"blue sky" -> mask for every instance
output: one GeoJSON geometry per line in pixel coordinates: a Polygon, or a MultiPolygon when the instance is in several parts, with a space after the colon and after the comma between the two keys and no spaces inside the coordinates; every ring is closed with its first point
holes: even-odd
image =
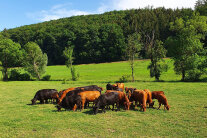
{"type": "Polygon", "coordinates": [[[0,32],[5,28],[9,29],[25,25],[28,25],[41,22],[58,19],[60,18],[73,16],[78,15],[98,14],[103,13],[107,11],[118,10],[122,10],[136,8],[143,8],[147,6],[160,7],[173,8],[171,9],[178,8],[194,8],[195,2],[198,0],[0,0],[0,32]]]}

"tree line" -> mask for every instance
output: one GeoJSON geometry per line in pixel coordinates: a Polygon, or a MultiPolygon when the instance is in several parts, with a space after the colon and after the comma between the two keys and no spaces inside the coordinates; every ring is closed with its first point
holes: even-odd
{"type": "MultiPolygon", "coordinates": [[[[11,40],[20,45],[22,49],[26,49],[26,44],[29,42],[34,42],[39,45],[43,53],[47,53],[48,59],[48,65],[58,65],[65,64],[65,59],[63,55],[63,52],[68,46],[73,47],[73,64],[109,62],[125,60],[129,59],[132,70],[133,68],[133,58],[151,58],[151,63],[149,66],[151,76],[159,80],[162,71],[166,70],[167,66],[161,62],[163,57],[167,56],[173,58],[175,62],[175,72],[182,75],[182,80],[186,80],[186,77],[194,76],[194,78],[199,78],[205,71],[206,53],[207,41],[206,28],[207,0],[198,0],[195,5],[195,10],[189,9],[175,9],[155,8],[149,7],[142,9],[136,9],[120,11],[113,11],[98,15],[94,15],[78,16],[45,22],[37,24],[29,25],[7,30],[7,28],[1,32],[2,36],[11,40]],[[133,43],[140,47],[134,47],[137,50],[130,49],[130,45],[133,47],[133,43]],[[132,52],[136,52],[134,56],[131,56],[130,50],[132,52]],[[133,39],[136,35],[138,40],[133,39]]],[[[14,66],[19,65],[12,61],[9,66],[14,66]]]]}

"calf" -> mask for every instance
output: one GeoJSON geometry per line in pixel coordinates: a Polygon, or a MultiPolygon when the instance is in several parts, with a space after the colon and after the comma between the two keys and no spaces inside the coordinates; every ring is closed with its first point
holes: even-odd
{"type": "Polygon", "coordinates": [[[129,110],[131,103],[124,92],[112,90],[108,90],[104,93],[115,92],[119,93],[119,103],[120,105],[124,105],[126,110],[129,110]]]}
{"type": "Polygon", "coordinates": [[[152,91],[152,99],[157,99],[157,96],[161,94],[165,95],[164,94],[164,92],[162,91],[152,91]]]}
{"type": "Polygon", "coordinates": [[[38,99],[42,105],[42,103],[47,103],[48,101],[48,99],[56,99],[56,101],[58,97],[59,99],[58,92],[56,89],[42,89],[38,91],[37,91],[33,99],[31,100],[33,105],[35,104],[38,99]]]}
{"type": "Polygon", "coordinates": [[[164,109],[165,111],[165,107],[168,111],[170,107],[168,104],[166,96],[163,94],[159,94],[158,96],[157,94],[157,99],[159,103],[159,105],[158,109],[160,109],[162,103],[164,105],[164,109]]]}
{"type": "Polygon", "coordinates": [[[115,92],[111,92],[103,94],[96,100],[95,106],[93,108],[94,115],[95,113],[96,115],[100,107],[105,114],[105,106],[109,105],[113,105],[113,109],[112,110],[114,109],[114,104],[116,104],[117,110],[121,110],[119,108],[119,93],[115,92]]]}

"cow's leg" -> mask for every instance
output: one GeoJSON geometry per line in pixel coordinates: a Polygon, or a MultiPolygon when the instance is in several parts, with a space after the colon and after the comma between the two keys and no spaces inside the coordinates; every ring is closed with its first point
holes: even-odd
{"type": "Polygon", "coordinates": [[[76,103],[73,108],[73,111],[76,111],[77,107],[76,103]]]}
{"type": "Polygon", "coordinates": [[[117,111],[120,111],[120,107],[119,102],[116,103],[117,111]]]}
{"type": "Polygon", "coordinates": [[[40,103],[43,104],[44,103],[44,99],[40,99],[40,103]]]}
{"type": "Polygon", "coordinates": [[[139,101],[135,101],[135,107],[134,107],[136,110],[137,106],[137,102],[139,101]]]}
{"type": "Polygon", "coordinates": [[[84,109],[85,101],[85,99],[82,99],[82,111],[84,109]]]}
{"type": "Polygon", "coordinates": [[[161,103],[159,103],[158,111],[160,109],[161,105],[161,103]]]}
{"type": "Polygon", "coordinates": [[[113,106],[112,110],[113,112],[114,108],[114,104],[112,104],[112,108],[113,106]]]}
{"type": "Polygon", "coordinates": [[[102,107],[102,112],[106,113],[104,112],[107,112],[105,110],[105,106],[102,107]]]}

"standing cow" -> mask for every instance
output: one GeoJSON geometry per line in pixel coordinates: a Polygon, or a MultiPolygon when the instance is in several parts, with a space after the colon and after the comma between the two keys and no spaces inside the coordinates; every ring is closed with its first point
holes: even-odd
{"type": "Polygon", "coordinates": [[[59,98],[58,91],[55,89],[42,89],[38,91],[37,91],[34,97],[31,101],[32,101],[32,105],[34,105],[35,104],[37,100],[39,100],[41,104],[46,103],[48,103],[48,99],[56,99],[56,103],[58,98],[59,98]]]}

